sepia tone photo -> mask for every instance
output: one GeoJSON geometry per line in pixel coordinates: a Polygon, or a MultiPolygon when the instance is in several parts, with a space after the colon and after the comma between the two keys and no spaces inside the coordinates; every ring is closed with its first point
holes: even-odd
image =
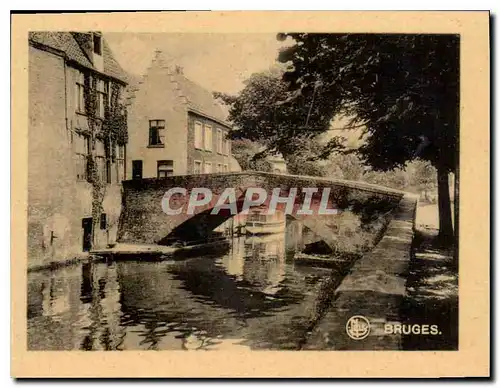
{"type": "Polygon", "coordinates": [[[459,247],[462,230],[462,194],[464,190],[463,150],[463,37],[460,31],[434,32],[333,31],[329,32],[277,28],[273,31],[125,31],[93,28],[51,29],[28,28],[25,40],[27,83],[27,139],[25,307],[24,351],[41,356],[51,350],[101,355],[100,351],[203,351],[263,354],[272,351],[340,356],[351,351],[398,351],[400,355],[431,351],[453,356],[462,350],[461,324],[463,260],[468,259],[459,247]]]}

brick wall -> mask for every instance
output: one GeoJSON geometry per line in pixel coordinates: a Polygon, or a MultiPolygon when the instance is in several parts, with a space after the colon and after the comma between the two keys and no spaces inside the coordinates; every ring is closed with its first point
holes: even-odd
{"type": "Polygon", "coordinates": [[[187,170],[189,174],[194,173],[194,161],[200,161],[203,169],[206,162],[212,163],[212,172],[217,172],[217,164],[229,166],[227,171],[230,171],[230,156],[231,152],[230,145],[228,152],[223,149],[222,153],[217,152],[217,130],[220,129],[223,131],[223,141],[229,129],[215,121],[189,111],[188,118],[188,127],[187,170]],[[212,150],[199,149],[195,148],[195,122],[199,122],[203,125],[210,125],[212,128],[212,150]],[[229,155],[225,155],[226,152],[229,155]]]}
{"type": "MultiPolygon", "coordinates": [[[[91,185],[86,182],[76,182],[76,163],[71,129],[77,126],[77,118],[74,112],[74,78],[75,70],[65,65],[63,58],[30,46],[29,51],[29,93],[28,172],[28,266],[32,267],[70,259],[82,253],[83,239],[82,218],[91,216],[91,185]]],[[[109,230],[98,230],[96,234],[98,246],[102,246],[115,239],[121,204],[121,184],[108,185],[107,193],[103,204],[108,220],[109,230]]]]}

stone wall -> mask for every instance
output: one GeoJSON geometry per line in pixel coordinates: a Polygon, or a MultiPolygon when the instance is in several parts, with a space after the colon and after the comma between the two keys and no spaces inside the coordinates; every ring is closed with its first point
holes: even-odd
{"type": "Polygon", "coordinates": [[[406,195],[396,209],[384,235],[375,248],[355,263],[336,291],[332,302],[304,345],[303,349],[316,350],[397,350],[402,348],[402,334],[389,335],[384,333],[384,325],[388,323],[401,324],[400,311],[404,296],[414,232],[415,213],[417,200],[414,196],[406,195]],[[369,320],[371,328],[369,335],[363,339],[352,339],[347,335],[346,324],[351,317],[360,315],[369,320]]]}
{"type": "MultiPolygon", "coordinates": [[[[236,188],[237,199],[250,187],[260,187],[265,189],[270,193],[275,188],[286,190],[295,187],[300,194],[303,187],[316,187],[321,190],[327,186],[332,189],[330,197],[336,206],[352,206],[356,204],[361,207],[386,198],[391,206],[395,206],[402,196],[401,192],[359,182],[352,182],[311,177],[297,176],[256,172],[242,172],[240,173],[214,174],[207,174],[171,177],[166,179],[156,179],[132,180],[123,182],[124,190],[123,210],[118,238],[119,242],[152,244],[163,243],[164,239],[177,229],[186,224],[185,230],[194,231],[202,225],[207,225],[200,233],[206,233],[230,217],[225,215],[216,216],[206,215],[214,206],[210,205],[196,209],[195,214],[189,215],[184,212],[174,216],[165,214],[161,207],[162,198],[167,190],[174,187],[185,188],[188,193],[194,188],[204,187],[211,189],[215,199],[227,188],[236,188]]],[[[324,216],[315,227],[319,230],[327,226],[328,221],[324,216]]],[[[207,236],[199,235],[199,239],[207,236]]]]}

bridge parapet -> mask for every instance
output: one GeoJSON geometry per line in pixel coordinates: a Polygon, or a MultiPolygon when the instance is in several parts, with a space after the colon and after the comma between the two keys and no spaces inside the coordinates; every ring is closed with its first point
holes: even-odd
{"type": "Polygon", "coordinates": [[[235,188],[237,198],[241,198],[249,188],[262,188],[271,193],[273,189],[278,188],[286,191],[296,187],[298,195],[302,195],[302,188],[331,188],[331,200],[338,209],[351,208],[355,210],[381,202],[393,207],[402,199],[404,192],[362,182],[315,177],[278,174],[250,171],[242,172],[175,176],[166,178],[123,181],[123,193],[122,210],[118,235],[118,241],[122,243],[165,244],[173,234],[182,239],[201,239],[207,237],[212,230],[231,216],[227,214],[212,215],[210,206],[198,209],[192,215],[185,212],[175,215],[169,215],[164,212],[161,205],[165,192],[170,189],[178,187],[186,189],[187,193],[196,188],[209,188],[216,199],[228,188],[235,188]]]}

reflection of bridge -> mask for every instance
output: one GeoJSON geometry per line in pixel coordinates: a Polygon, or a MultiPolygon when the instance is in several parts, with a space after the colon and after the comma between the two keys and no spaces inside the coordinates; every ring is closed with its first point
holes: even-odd
{"type": "MultiPolygon", "coordinates": [[[[326,188],[330,189],[328,208],[348,209],[355,212],[377,204],[392,207],[401,200],[403,193],[392,189],[360,182],[327,179],[316,177],[298,176],[246,171],[247,172],[233,173],[175,176],[167,178],[123,181],[123,205],[118,235],[118,242],[123,243],[156,244],[165,244],[174,239],[186,241],[204,239],[209,237],[214,229],[232,216],[228,211],[222,211],[215,215],[210,214],[218,197],[227,188],[235,188],[237,205],[240,211],[247,188],[263,188],[270,194],[274,188],[279,188],[284,192],[297,187],[297,197],[299,201],[304,188],[317,188],[320,192],[326,188]],[[204,206],[196,208],[192,215],[184,211],[176,215],[168,215],[163,212],[161,204],[165,191],[175,187],[186,188],[188,196],[193,188],[209,188],[212,192],[214,201],[204,206]]],[[[330,244],[329,220],[336,215],[309,216],[305,215],[293,215],[303,222],[305,226],[312,230],[330,244]]]]}

